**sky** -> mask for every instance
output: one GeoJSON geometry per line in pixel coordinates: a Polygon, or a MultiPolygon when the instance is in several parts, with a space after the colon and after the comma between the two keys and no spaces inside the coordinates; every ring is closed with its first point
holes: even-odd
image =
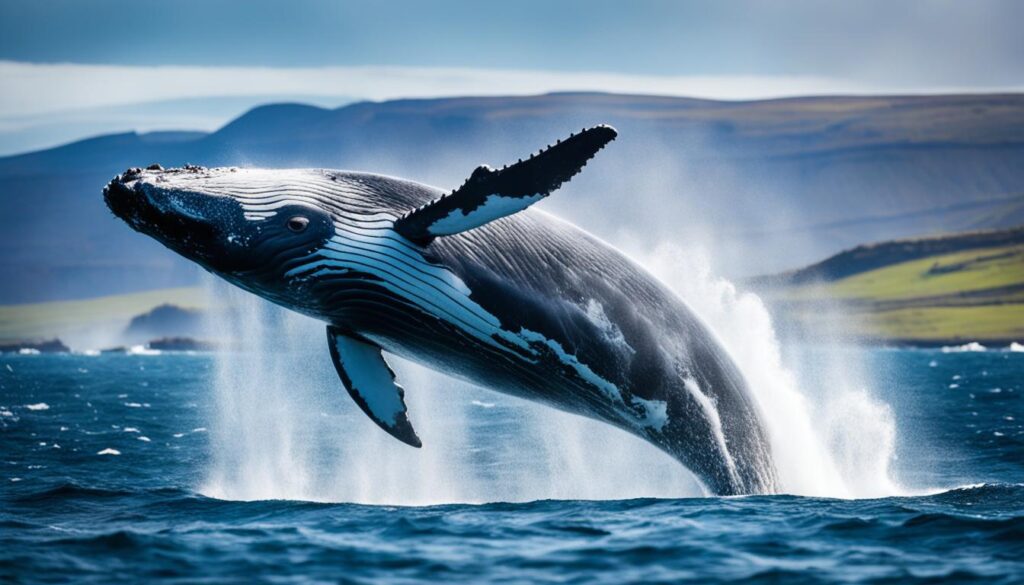
{"type": "Polygon", "coordinates": [[[296,100],[334,107],[353,100],[469,94],[532,93],[562,90],[597,90],[734,99],[752,99],[814,94],[914,93],[1016,91],[1024,90],[1024,2],[939,0],[827,2],[822,0],[629,2],[530,0],[507,2],[294,0],[290,1],[0,0],[0,154],[45,146],[101,132],[182,128],[212,130],[258,102],[296,100]]]}

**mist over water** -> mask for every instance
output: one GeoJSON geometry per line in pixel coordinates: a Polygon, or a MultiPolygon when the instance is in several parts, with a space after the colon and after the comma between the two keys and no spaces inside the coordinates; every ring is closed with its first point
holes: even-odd
{"type": "Polygon", "coordinates": [[[816,345],[812,358],[796,362],[784,360],[783,347],[767,307],[756,294],[739,291],[735,285],[714,275],[706,252],[664,243],[640,261],[687,302],[723,344],[742,371],[759,406],[768,430],[783,492],[792,494],[849,498],[872,497],[900,494],[903,490],[893,479],[890,468],[896,452],[896,421],[888,405],[871,395],[871,379],[861,368],[853,354],[843,351],[835,339],[802,340],[816,345]]]}
{"type": "MultiPolygon", "coordinates": [[[[701,487],[681,465],[652,445],[608,425],[479,388],[392,356],[387,356],[405,390],[410,417],[424,444],[422,450],[408,447],[383,432],[360,411],[344,389],[330,362],[323,323],[285,310],[209,276],[205,286],[217,303],[233,310],[216,312],[209,322],[211,336],[230,341],[233,349],[216,355],[214,394],[216,409],[210,416],[211,460],[200,492],[213,497],[236,500],[291,499],[401,505],[552,499],[622,499],[640,497],[682,497],[703,495],[701,487]]],[[[889,474],[895,450],[895,422],[889,407],[871,396],[869,383],[849,357],[823,348],[814,363],[786,363],[768,311],[759,298],[715,277],[704,254],[665,244],[639,260],[690,304],[725,346],[747,378],[767,425],[783,491],[794,494],[854,498],[897,494],[902,491],[889,474]]]]}
{"type": "Polygon", "coordinates": [[[204,282],[213,299],[232,310],[216,312],[209,322],[210,335],[229,340],[233,350],[219,353],[215,359],[214,412],[210,414],[211,461],[200,491],[208,496],[236,500],[291,499],[402,505],[551,499],[611,499],[649,496],[678,497],[702,493],[690,474],[667,455],[639,439],[607,425],[472,386],[391,355],[387,356],[405,390],[410,417],[425,446],[417,450],[399,442],[372,423],[348,396],[331,365],[323,323],[285,310],[211,277],[204,282]]]}

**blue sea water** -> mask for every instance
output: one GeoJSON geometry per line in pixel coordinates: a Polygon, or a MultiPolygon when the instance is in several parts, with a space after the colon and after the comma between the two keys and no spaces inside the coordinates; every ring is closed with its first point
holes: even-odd
{"type": "MultiPolygon", "coordinates": [[[[317,493],[293,466],[242,470],[277,443],[300,440],[303,434],[275,435],[252,456],[223,455],[225,423],[241,429],[249,422],[235,420],[210,389],[225,382],[213,354],[0,356],[0,583],[94,582],[399,582],[667,583],[671,582],[1024,583],[1024,354],[994,351],[954,353],[926,350],[872,350],[858,357],[887,378],[874,388],[894,417],[896,450],[892,473],[903,492],[864,500],[792,496],[581,499],[413,506],[361,504],[249,498],[234,501],[210,486],[212,477],[267,478],[283,472],[306,492],[317,493]]],[[[519,406],[490,394],[461,392],[448,399],[473,404],[473,446],[478,468],[493,469],[474,497],[486,502],[490,487],[516,474],[491,453],[499,446],[529,452],[536,446],[507,425],[519,406]]],[[[316,416],[345,425],[366,424],[346,406],[316,416]]],[[[338,484],[360,481],[358,466],[324,480],[338,484]]],[[[602,453],[579,454],[599,460],[602,453]]],[[[272,412],[275,403],[257,405],[272,412]]]]}

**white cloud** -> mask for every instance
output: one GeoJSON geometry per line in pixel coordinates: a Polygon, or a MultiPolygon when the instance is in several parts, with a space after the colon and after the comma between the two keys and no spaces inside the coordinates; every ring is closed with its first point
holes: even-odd
{"type": "MultiPolygon", "coordinates": [[[[812,95],[890,93],[981,92],[989,88],[967,87],[884,86],[838,78],[806,76],[681,76],[470,68],[350,66],[292,68],[205,66],[140,66],[30,63],[0,60],[0,156],[46,147],[93,135],[117,132],[180,129],[212,131],[254,105],[275,101],[299,101],[330,107],[355,99],[383,100],[396,98],[471,95],[524,95],[558,91],[599,91],[737,100],[812,95]]],[[[1016,88],[990,88],[1005,91],[1016,88]]]]}
{"type": "Polygon", "coordinates": [[[752,99],[814,94],[871,93],[882,91],[928,91],[935,88],[884,88],[841,79],[818,77],[758,76],[662,76],[594,72],[362,66],[298,68],[44,64],[0,61],[0,111],[5,118],[43,114],[50,112],[186,98],[221,96],[279,95],[342,96],[376,100],[404,97],[432,97],[458,95],[532,94],[553,91],[589,90],[730,99],[752,99]]]}

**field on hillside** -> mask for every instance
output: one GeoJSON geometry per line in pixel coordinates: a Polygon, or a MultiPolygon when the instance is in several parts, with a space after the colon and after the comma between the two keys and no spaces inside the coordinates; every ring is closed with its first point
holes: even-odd
{"type": "Polygon", "coordinates": [[[1024,340],[1024,243],[950,253],[897,263],[832,281],[805,284],[777,290],[771,296],[783,319],[804,328],[821,330],[837,324],[846,333],[860,339],[925,344],[977,341],[1000,343],[1024,340]]]}
{"type": "Polygon", "coordinates": [[[0,342],[10,342],[72,336],[80,337],[89,336],[93,329],[125,326],[132,317],[146,312],[161,304],[169,303],[185,308],[204,308],[209,304],[202,287],[184,287],[101,297],[92,299],[9,305],[0,305],[0,342]]]}

